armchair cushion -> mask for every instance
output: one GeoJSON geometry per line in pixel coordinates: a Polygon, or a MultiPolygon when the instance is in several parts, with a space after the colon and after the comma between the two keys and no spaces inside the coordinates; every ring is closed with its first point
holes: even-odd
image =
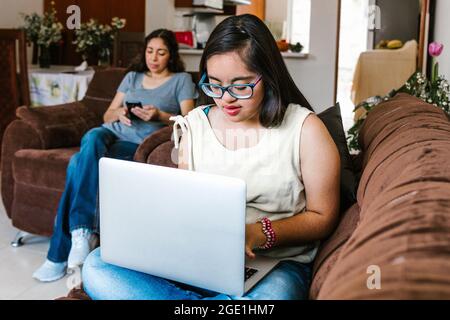
{"type": "Polygon", "coordinates": [[[17,183],[61,191],[62,192],[64,190],[66,174],[66,169],[70,159],[74,153],[78,152],[79,148],[77,146],[72,148],[63,148],[46,150],[32,149],[23,149],[16,152],[13,162],[13,175],[14,179],[17,183]]]}
{"type": "Polygon", "coordinates": [[[16,113],[18,117],[32,127],[38,135],[44,149],[71,147],[79,146],[81,139],[85,132],[96,125],[95,114],[88,110],[82,103],[76,102],[62,105],[47,107],[32,108],[22,107],[18,108],[16,113]]]}

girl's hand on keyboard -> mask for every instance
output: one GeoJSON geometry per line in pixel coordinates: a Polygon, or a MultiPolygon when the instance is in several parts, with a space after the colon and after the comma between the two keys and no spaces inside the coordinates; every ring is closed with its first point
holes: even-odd
{"type": "Polygon", "coordinates": [[[256,248],[264,245],[266,241],[266,237],[262,230],[262,226],[261,223],[256,223],[254,224],[250,224],[246,225],[246,241],[245,252],[248,257],[252,259],[256,257],[255,253],[252,251],[256,248]]]}

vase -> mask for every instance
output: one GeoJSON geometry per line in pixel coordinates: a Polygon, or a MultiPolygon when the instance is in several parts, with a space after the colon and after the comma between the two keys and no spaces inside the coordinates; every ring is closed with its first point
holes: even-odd
{"type": "Polygon", "coordinates": [[[41,45],[40,48],[39,60],[39,64],[40,68],[50,68],[51,62],[50,52],[49,47],[48,47],[41,45]]]}
{"type": "Polygon", "coordinates": [[[108,49],[102,49],[104,50],[100,50],[98,56],[98,66],[105,67],[111,66],[110,65],[110,50],[108,49]]]}

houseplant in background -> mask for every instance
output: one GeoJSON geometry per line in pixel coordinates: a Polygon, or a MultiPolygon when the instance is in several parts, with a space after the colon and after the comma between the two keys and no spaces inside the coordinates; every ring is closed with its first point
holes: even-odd
{"type": "Polygon", "coordinates": [[[49,12],[45,12],[43,16],[34,13],[29,15],[25,14],[21,14],[24,20],[24,24],[23,28],[27,36],[27,40],[35,45],[39,47],[39,64],[41,68],[49,68],[51,63],[50,53],[49,49],[52,44],[60,42],[62,38],[63,25],[58,20],[56,16],[57,11],[54,7],[54,2],[51,2],[51,8],[49,12]]]}
{"type": "Polygon", "coordinates": [[[434,42],[429,45],[429,54],[433,57],[432,70],[430,79],[420,72],[415,72],[399,90],[392,90],[389,94],[384,97],[376,96],[368,99],[357,106],[354,111],[360,108],[365,109],[365,113],[354,125],[348,132],[348,141],[349,149],[353,152],[360,152],[360,147],[358,141],[359,131],[367,115],[376,105],[393,97],[398,93],[406,93],[421,99],[426,102],[440,108],[446,112],[450,118],[450,86],[448,80],[443,76],[439,74],[439,64],[437,59],[441,54],[444,48],[442,44],[434,42]]]}
{"type": "Polygon", "coordinates": [[[127,20],[114,17],[110,25],[106,24],[99,24],[97,20],[91,18],[87,23],[82,23],[80,29],[75,30],[76,39],[74,43],[76,46],[76,51],[81,53],[84,61],[87,61],[89,58],[93,60],[96,59],[99,65],[109,65],[111,53],[115,36],[119,30],[124,28],[127,20]]]}

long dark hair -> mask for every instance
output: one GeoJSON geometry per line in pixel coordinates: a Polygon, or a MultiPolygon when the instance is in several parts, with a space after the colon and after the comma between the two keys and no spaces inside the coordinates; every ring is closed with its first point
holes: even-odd
{"type": "MultiPolygon", "coordinates": [[[[206,64],[208,59],[214,55],[234,51],[238,51],[243,59],[248,69],[261,75],[264,82],[265,90],[265,96],[260,114],[260,123],[265,127],[276,127],[281,125],[287,108],[290,103],[296,103],[312,111],[313,109],[295,84],[287,69],[282,56],[270,31],[266,25],[256,16],[249,14],[230,17],[221,22],[213,31],[205,47],[200,64],[200,74],[206,71],[206,64]]],[[[205,104],[214,102],[201,91],[199,100],[199,104],[205,104]]]]}
{"type": "Polygon", "coordinates": [[[184,72],[185,70],[185,66],[179,54],[179,46],[175,36],[173,32],[169,30],[165,29],[157,29],[149,34],[145,39],[144,43],[145,43],[141,56],[138,58],[137,62],[133,64],[129,67],[128,71],[143,72],[149,71],[146,61],[146,52],[148,44],[153,38],[160,38],[163,40],[169,51],[170,59],[168,65],[168,70],[173,73],[184,72]]]}

